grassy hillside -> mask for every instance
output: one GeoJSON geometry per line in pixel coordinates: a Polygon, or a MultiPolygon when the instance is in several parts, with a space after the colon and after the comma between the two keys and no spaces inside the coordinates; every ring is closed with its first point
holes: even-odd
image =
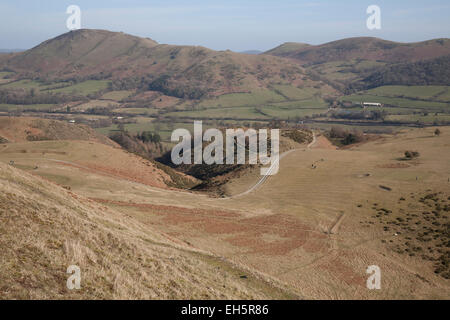
{"type": "Polygon", "coordinates": [[[101,143],[111,146],[118,146],[114,142],[86,126],[68,123],[67,122],[51,120],[22,117],[0,117],[0,135],[12,142],[39,141],[44,140],[84,140],[101,143]]]}
{"type": "Polygon", "coordinates": [[[397,64],[381,68],[363,79],[358,83],[351,86],[353,88],[373,88],[381,86],[390,85],[450,85],[450,55],[446,56],[426,61],[413,62],[397,64]]]}
{"type": "Polygon", "coordinates": [[[200,251],[187,246],[121,212],[106,207],[7,165],[0,163],[0,249],[2,253],[0,260],[0,295],[2,299],[224,299],[263,299],[277,296],[268,284],[251,277],[246,281],[242,281],[230,265],[200,251]],[[68,290],[65,283],[70,275],[65,272],[70,265],[78,265],[81,270],[81,290],[68,290]]]}
{"type": "MultiPolygon", "coordinates": [[[[435,128],[409,129],[395,135],[383,135],[345,149],[335,149],[317,129],[314,144],[291,145],[294,149],[282,159],[279,173],[269,178],[254,191],[240,197],[224,199],[211,198],[203,194],[160,188],[129,179],[124,173],[133,171],[141,177],[146,165],[140,161],[131,162],[129,156],[116,154],[113,148],[84,141],[49,141],[6,144],[0,147],[0,161],[5,164],[15,159],[14,168],[0,164],[0,243],[2,251],[0,269],[1,295],[16,297],[99,298],[223,298],[244,297],[340,299],[401,299],[448,298],[448,265],[445,228],[448,220],[448,128],[440,127],[441,135],[434,135],[435,128]],[[80,265],[85,273],[81,291],[65,293],[67,263],[80,265]],[[366,290],[367,265],[380,265],[383,277],[382,290],[366,290]],[[419,151],[420,157],[409,161],[402,158],[406,150],[419,151]],[[19,169],[46,179],[42,180],[23,173],[19,169]],[[123,170],[106,171],[100,165],[123,170]],[[49,181],[62,185],[66,190],[53,185],[49,181]]],[[[226,194],[235,195],[246,191],[261,179],[259,167],[252,171],[240,173],[225,183],[226,194]]]]}
{"type": "Polygon", "coordinates": [[[37,171],[39,157],[51,163],[58,163],[108,175],[114,174],[124,179],[160,188],[189,188],[196,184],[196,179],[176,172],[170,168],[161,165],[153,161],[144,159],[130,152],[125,151],[115,142],[86,126],[59,121],[33,118],[12,118],[0,117],[0,143],[10,142],[3,145],[5,162],[12,161],[20,163],[28,170],[32,169],[35,174],[44,176],[57,183],[63,185],[74,179],[78,181],[77,176],[67,179],[53,172],[37,171]]]}
{"type": "Polygon", "coordinates": [[[354,59],[360,59],[374,61],[382,61],[392,63],[410,61],[416,61],[435,58],[450,54],[450,39],[438,39],[415,43],[401,43],[383,40],[377,38],[362,37],[358,38],[351,38],[335,41],[321,45],[301,47],[296,50],[288,50],[288,54],[280,53],[275,49],[266,53],[274,55],[279,55],[300,60],[303,64],[312,63],[316,64],[337,61],[344,61],[354,59]]]}
{"type": "Polygon", "coordinates": [[[22,117],[18,118],[14,117],[0,117],[0,135],[6,137],[9,141],[16,142],[51,140],[85,140],[100,143],[111,146],[117,146],[117,144],[88,127],[83,125],[72,124],[62,121],[51,120],[22,117]]]}

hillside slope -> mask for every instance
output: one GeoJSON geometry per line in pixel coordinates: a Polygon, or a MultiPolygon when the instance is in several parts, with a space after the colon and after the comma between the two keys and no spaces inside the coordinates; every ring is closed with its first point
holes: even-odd
{"type": "Polygon", "coordinates": [[[104,136],[98,133],[87,126],[83,125],[73,124],[61,121],[23,117],[0,117],[0,136],[10,142],[40,141],[41,140],[84,140],[96,142],[111,146],[119,147],[116,143],[104,136]]]}
{"type": "Polygon", "coordinates": [[[271,298],[263,292],[269,287],[256,279],[244,282],[232,272],[230,267],[201,252],[190,249],[149,227],[138,222],[129,216],[90,201],[45,181],[27,174],[10,166],[0,163],[0,257],[0,298],[5,299],[203,299],[213,298],[228,299],[271,298]],[[81,270],[81,290],[67,290],[66,283],[69,276],[66,272],[69,265],[78,265],[81,270]]]}
{"type": "Polygon", "coordinates": [[[310,46],[309,44],[304,43],[290,42],[286,42],[277,47],[276,47],[265,52],[263,53],[266,54],[280,56],[285,57],[283,56],[288,56],[293,52],[304,49],[310,46]]]}
{"type": "Polygon", "coordinates": [[[298,64],[282,58],[265,55],[252,55],[235,53],[230,51],[214,51],[203,47],[164,45],[153,41],[124,34],[100,30],[88,30],[84,29],[67,33],[47,41],[32,49],[14,56],[3,63],[3,68],[16,71],[16,78],[37,78],[48,81],[100,79],[114,80],[113,87],[117,89],[135,89],[160,91],[168,95],[183,98],[197,99],[206,95],[212,96],[234,92],[246,92],[267,87],[274,83],[287,82],[296,86],[304,84],[307,76],[298,64]]]}
{"type": "Polygon", "coordinates": [[[121,148],[117,143],[102,135],[87,126],[54,120],[23,117],[0,117],[0,143],[4,143],[3,150],[8,150],[2,154],[11,159],[7,161],[27,160],[31,162],[30,168],[34,167],[38,159],[45,160],[71,166],[75,166],[81,169],[106,175],[118,176],[124,179],[159,188],[189,188],[197,183],[196,179],[178,172],[168,167],[153,161],[142,158],[121,148]]]}
{"type": "Polygon", "coordinates": [[[344,39],[310,47],[300,43],[287,43],[268,51],[266,55],[280,56],[297,61],[306,69],[310,77],[316,80],[320,80],[330,85],[339,91],[345,92],[391,84],[404,85],[447,85],[448,71],[443,60],[450,55],[450,39],[438,39],[415,43],[401,43],[368,37],[344,39]]]}
{"type": "Polygon", "coordinates": [[[388,66],[381,68],[368,76],[358,83],[352,85],[353,88],[361,90],[362,89],[369,89],[382,86],[391,85],[450,85],[450,55],[434,59],[423,61],[397,64],[388,66]]]}
{"type": "Polygon", "coordinates": [[[427,59],[431,59],[450,54],[450,39],[438,39],[415,43],[400,43],[369,37],[360,37],[339,40],[315,46],[305,46],[301,44],[299,49],[294,46],[285,46],[284,50],[280,50],[280,46],[265,53],[274,55],[292,58],[298,60],[303,64],[314,63],[314,64],[355,59],[360,59],[374,61],[382,61],[391,63],[406,62],[412,62],[427,59]]]}
{"type": "Polygon", "coordinates": [[[121,33],[116,33],[103,30],[96,30],[92,32],[85,30],[80,30],[67,33],[46,41],[35,47],[22,53],[17,55],[10,61],[11,65],[21,69],[28,69],[39,72],[59,71],[65,69],[66,72],[75,72],[81,69],[93,67],[97,65],[99,60],[106,64],[113,61],[116,57],[123,56],[128,56],[131,60],[141,55],[148,49],[157,45],[156,42],[150,39],[139,38],[121,33]]]}

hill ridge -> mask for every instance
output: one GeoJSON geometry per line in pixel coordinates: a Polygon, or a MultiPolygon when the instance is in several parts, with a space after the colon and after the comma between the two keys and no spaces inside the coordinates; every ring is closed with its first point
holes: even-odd
{"type": "Polygon", "coordinates": [[[292,48],[281,53],[275,48],[266,52],[266,54],[283,56],[299,60],[302,63],[321,63],[353,59],[358,59],[379,60],[389,62],[405,62],[405,60],[412,62],[420,60],[436,58],[450,53],[450,39],[446,38],[440,38],[416,42],[397,42],[374,37],[352,37],[324,43],[317,45],[310,45],[300,48],[292,48]]]}
{"type": "Polygon", "coordinates": [[[2,63],[4,69],[15,71],[17,78],[38,79],[49,82],[63,80],[75,80],[80,81],[92,79],[126,80],[126,86],[138,89],[158,91],[170,96],[181,98],[198,99],[206,95],[215,96],[227,93],[244,92],[266,88],[275,83],[292,82],[297,86],[303,84],[309,78],[298,64],[281,58],[264,55],[251,55],[226,51],[216,51],[200,46],[180,46],[157,43],[151,40],[121,33],[99,30],[84,29],[67,33],[48,40],[25,52],[14,55],[2,63]]]}

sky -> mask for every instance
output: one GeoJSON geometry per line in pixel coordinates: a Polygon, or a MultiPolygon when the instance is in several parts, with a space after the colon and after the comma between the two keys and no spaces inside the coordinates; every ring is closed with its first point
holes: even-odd
{"type": "Polygon", "coordinates": [[[29,49],[48,39],[52,38],[68,31],[66,21],[70,15],[66,13],[68,5],[78,5],[81,10],[81,28],[103,29],[128,33],[133,35],[152,38],[160,43],[184,45],[201,45],[212,49],[240,51],[251,50],[267,50],[286,42],[302,42],[312,44],[319,44],[344,38],[360,36],[372,36],[394,41],[411,42],[450,37],[450,0],[429,0],[425,1],[411,0],[271,0],[192,0],[188,1],[174,0],[69,0],[0,0],[0,49],[29,49]],[[369,5],[378,5],[381,10],[381,30],[368,30],[366,22],[369,16],[366,12],[369,5]]]}

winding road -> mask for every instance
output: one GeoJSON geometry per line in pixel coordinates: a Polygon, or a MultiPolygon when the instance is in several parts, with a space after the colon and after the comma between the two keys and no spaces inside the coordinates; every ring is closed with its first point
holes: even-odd
{"type": "MultiPolygon", "coordinates": [[[[251,188],[244,192],[230,197],[225,197],[221,199],[232,199],[240,197],[249,194],[265,183],[267,179],[271,176],[271,174],[279,164],[282,158],[296,151],[303,150],[305,149],[293,149],[288,151],[287,151],[280,155],[280,157],[273,163],[272,164],[268,170],[268,174],[265,175],[254,185],[251,188]]],[[[313,131],[313,140],[309,145],[308,143],[307,149],[310,149],[317,141],[316,135],[313,131]]]]}

